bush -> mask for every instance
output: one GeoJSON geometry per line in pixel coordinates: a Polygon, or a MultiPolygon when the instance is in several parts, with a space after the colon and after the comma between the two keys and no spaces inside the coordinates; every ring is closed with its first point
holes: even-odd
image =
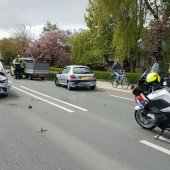
{"type": "MultiPolygon", "coordinates": [[[[114,73],[112,72],[111,72],[107,71],[109,72],[103,71],[94,71],[95,75],[96,73],[96,78],[100,80],[101,78],[101,80],[110,81],[111,77],[111,75],[114,73]]],[[[136,84],[138,80],[142,74],[143,73],[126,73],[126,77],[127,77],[131,85],[132,84],[136,84]]]]}
{"type": "Polygon", "coordinates": [[[48,80],[55,80],[56,74],[57,73],[51,72],[50,72],[46,78],[48,80]]]}
{"type": "Polygon", "coordinates": [[[57,73],[61,70],[62,70],[62,68],[50,67],[49,71],[50,69],[50,72],[47,77],[47,80],[54,80],[56,76],[57,73]]]}
{"type": "Polygon", "coordinates": [[[107,80],[105,81],[110,81],[111,80],[111,76],[113,73],[113,72],[99,71],[94,71],[95,75],[96,73],[96,78],[98,79],[107,80]]]}
{"type": "Polygon", "coordinates": [[[60,72],[58,71],[62,70],[62,68],[50,67],[50,72],[60,72]]]}
{"type": "Polygon", "coordinates": [[[136,84],[138,80],[142,74],[143,73],[126,73],[126,75],[131,85],[132,84],[136,84]]]}
{"type": "MultiPolygon", "coordinates": [[[[93,71],[96,75],[97,80],[110,81],[111,79],[111,75],[114,73],[111,71],[93,71]]],[[[127,77],[131,85],[132,84],[136,84],[138,80],[142,74],[143,73],[126,73],[126,77],[127,77]]],[[[48,77],[49,80],[54,80],[55,77],[57,72],[58,72],[62,69],[60,68],[51,67],[50,69],[50,73],[48,77]]]]}

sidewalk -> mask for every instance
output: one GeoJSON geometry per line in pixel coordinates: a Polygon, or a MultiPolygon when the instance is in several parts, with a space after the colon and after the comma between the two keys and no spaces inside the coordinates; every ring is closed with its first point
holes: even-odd
{"type": "Polygon", "coordinates": [[[129,89],[123,89],[121,85],[117,86],[119,87],[114,88],[111,84],[110,82],[97,81],[97,83],[96,87],[102,89],[106,89],[116,91],[124,92],[128,93],[132,93],[130,88],[132,87],[130,86],[127,88],[129,89]]]}

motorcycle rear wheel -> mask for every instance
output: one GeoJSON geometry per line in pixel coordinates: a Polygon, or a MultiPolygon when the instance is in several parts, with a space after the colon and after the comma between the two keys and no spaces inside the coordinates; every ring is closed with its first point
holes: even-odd
{"type": "Polygon", "coordinates": [[[143,116],[142,115],[141,111],[139,110],[135,110],[135,111],[134,115],[137,122],[142,128],[150,130],[154,129],[156,127],[153,123],[149,121],[143,116]]]}

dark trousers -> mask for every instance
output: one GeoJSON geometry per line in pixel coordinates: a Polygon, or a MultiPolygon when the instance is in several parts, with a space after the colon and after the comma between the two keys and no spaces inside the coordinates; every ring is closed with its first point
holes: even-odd
{"type": "Polygon", "coordinates": [[[21,78],[20,71],[19,70],[15,70],[14,73],[15,79],[20,79],[21,78]]]}

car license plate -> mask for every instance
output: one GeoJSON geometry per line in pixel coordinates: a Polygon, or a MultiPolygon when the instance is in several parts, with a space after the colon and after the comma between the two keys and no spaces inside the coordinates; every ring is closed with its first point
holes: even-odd
{"type": "Polygon", "coordinates": [[[89,80],[89,77],[81,77],[81,80],[89,80]]]}

